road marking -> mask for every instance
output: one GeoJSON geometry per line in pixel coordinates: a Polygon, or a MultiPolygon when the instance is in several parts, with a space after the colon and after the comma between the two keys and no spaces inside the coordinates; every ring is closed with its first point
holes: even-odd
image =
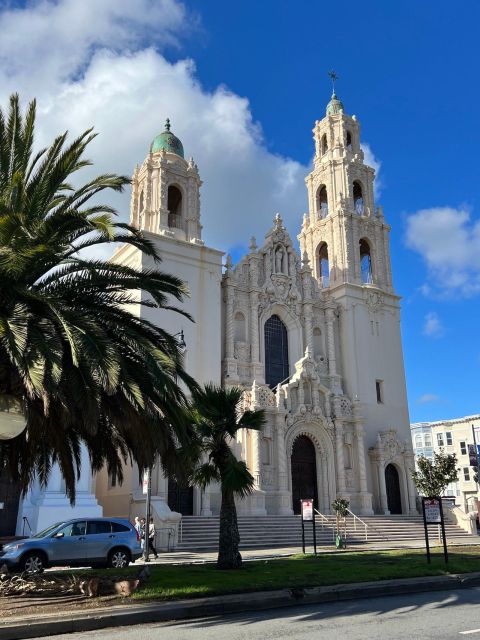
{"type": "Polygon", "coordinates": [[[476,629],[474,630],[470,630],[459,632],[462,635],[467,635],[471,634],[480,633],[480,629],[476,629]]]}

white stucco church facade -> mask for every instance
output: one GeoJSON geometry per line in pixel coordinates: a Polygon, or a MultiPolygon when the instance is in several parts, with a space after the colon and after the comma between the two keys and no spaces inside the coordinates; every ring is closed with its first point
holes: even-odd
{"type": "MultiPolygon", "coordinates": [[[[249,251],[236,265],[220,251],[205,246],[202,236],[199,171],[193,160],[185,160],[182,144],[167,125],[165,131],[156,137],[143,164],[135,169],[132,184],[130,223],[144,232],[156,245],[163,259],[162,268],[185,280],[192,294],[183,306],[196,319],[194,324],[171,312],[138,307],[134,310],[174,333],[184,330],[186,369],[197,381],[242,386],[244,407],[265,409],[268,423],[262,432],[242,432],[234,446],[237,455],[246,461],[256,481],[253,495],[237,504],[241,514],[297,514],[301,497],[314,497],[319,512],[328,513],[336,496],[347,497],[355,514],[416,513],[415,491],[409,470],[415,468],[410,433],[400,326],[400,300],[393,287],[389,245],[390,226],[374,200],[374,169],[366,165],[360,143],[360,126],[355,116],[348,116],[335,93],[327,106],[325,117],[314,123],[315,155],[311,172],[305,179],[309,211],[299,218],[298,249],[277,213],[272,225],[266,212],[266,236],[260,243],[251,237],[249,251]]],[[[178,513],[209,516],[219,513],[220,497],[217,486],[202,490],[180,487],[156,470],[152,482],[154,512],[161,521],[176,521],[178,513]]],[[[87,481],[90,507],[109,515],[132,517],[141,510],[144,499],[136,469],[130,469],[122,486],[112,486],[106,471],[87,481]]],[[[112,260],[148,269],[150,260],[132,246],[122,246],[112,260]]],[[[52,492],[61,500],[61,478],[54,475],[51,482],[58,485],[42,493],[44,502],[52,492]]],[[[25,503],[34,519],[34,508],[27,497],[25,503]]],[[[89,479],[88,462],[82,473],[89,479]]]]}

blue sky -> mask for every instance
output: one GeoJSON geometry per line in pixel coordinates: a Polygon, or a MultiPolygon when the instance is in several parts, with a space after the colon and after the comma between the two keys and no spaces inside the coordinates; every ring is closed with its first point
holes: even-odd
{"type": "MultiPolygon", "coordinates": [[[[135,163],[143,161],[149,144],[168,115],[188,154],[194,154],[203,179],[202,210],[205,238],[209,244],[237,253],[254,232],[261,241],[276,211],[281,212],[292,235],[297,233],[307,201],[303,181],[314,153],[311,132],[314,121],[322,117],[331,90],[326,71],[334,67],[340,78],[336,89],[349,113],[358,115],[363,137],[380,166],[380,198],[391,233],[394,285],[403,299],[403,336],[411,421],[443,419],[480,412],[478,398],[480,351],[478,336],[480,287],[479,129],[477,124],[480,3],[470,0],[460,3],[404,0],[400,3],[376,1],[334,3],[307,1],[268,0],[228,3],[218,0],[132,0],[123,3],[116,0],[34,0],[28,3],[0,2],[0,101],[4,105],[10,91],[18,90],[25,101],[36,95],[39,105],[39,142],[43,143],[67,127],[73,134],[93,124],[101,134],[91,147],[96,169],[131,173],[135,163]]],[[[128,194],[111,198],[124,218],[128,218],[128,194]]]]}

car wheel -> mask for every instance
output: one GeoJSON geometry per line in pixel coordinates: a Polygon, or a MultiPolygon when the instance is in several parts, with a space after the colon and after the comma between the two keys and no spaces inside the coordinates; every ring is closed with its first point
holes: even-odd
{"type": "Polygon", "coordinates": [[[33,574],[37,574],[43,572],[46,564],[44,554],[36,552],[32,552],[25,555],[22,560],[21,565],[22,570],[26,573],[33,574]]]}
{"type": "Polygon", "coordinates": [[[108,559],[108,566],[117,569],[127,567],[130,561],[130,555],[128,551],[124,549],[115,549],[110,552],[108,559]]]}

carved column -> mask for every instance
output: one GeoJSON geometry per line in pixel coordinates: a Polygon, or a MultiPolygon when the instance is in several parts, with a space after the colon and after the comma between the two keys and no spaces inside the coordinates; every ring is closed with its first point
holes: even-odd
{"type": "Polygon", "coordinates": [[[329,362],[329,372],[330,376],[337,376],[336,367],[335,344],[334,331],[334,313],[333,309],[330,307],[326,309],[327,342],[327,346],[329,362]]]}
{"type": "Polygon", "coordinates": [[[416,489],[411,473],[414,468],[414,460],[413,455],[408,457],[405,463],[405,471],[407,479],[408,492],[409,498],[409,512],[412,516],[417,514],[416,496],[417,494],[416,489]]]}
{"type": "Polygon", "coordinates": [[[379,491],[379,495],[381,511],[384,515],[389,515],[387,496],[385,476],[385,466],[382,459],[378,461],[378,469],[379,491]]]}
{"type": "Polygon", "coordinates": [[[233,308],[234,295],[232,286],[227,282],[226,291],[226,314],[225,319],[226,325],[226,329],[225,333],[226,337],[225,353],[227,359],[232,359],[234,356],[234,331],[233,308]]]}
{"type": "Polygon", "coordinates": [[[335,422],[336,457],[336,461],[337,491],[340,496],[346,492],[346,486],[344,462],[343,447],[343,421],[337,418],[335,422]]]}
{"type": "Polygon", "coordinates": [[[327,468],[328,464],[328,460],[326,455],[322,455],[321,460],[321,466],[322,488],[322,503],[320,510],[324,513],[330,513],[329,487],[328,484],[328,470],[327,468]]]}

